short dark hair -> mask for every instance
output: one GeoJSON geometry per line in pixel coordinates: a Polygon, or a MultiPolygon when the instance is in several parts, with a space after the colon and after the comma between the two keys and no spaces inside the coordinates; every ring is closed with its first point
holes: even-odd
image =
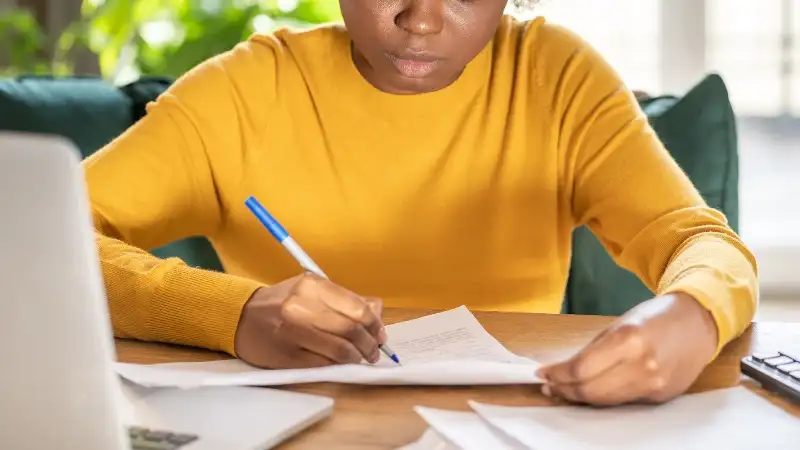
{"type": "Polygon", "coordinates": [[[510,0],[510,4],[511,2],[516,8],[521,9],[528,9],[533,8],[534,4],[538,3],[538,0],[510,0]]]}

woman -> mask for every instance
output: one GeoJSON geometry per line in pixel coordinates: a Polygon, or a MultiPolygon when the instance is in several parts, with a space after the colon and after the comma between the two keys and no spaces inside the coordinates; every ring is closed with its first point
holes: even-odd
{"type": "Polygon", "coordinates": [[[659,295],[627,313],[572,359],[542,369],[545,393],[578,402],[616,404],[634,401],[665,401],[683,392],[720,349],[748,326],[757,304],[756,262],[719,212],[709,209],[653,133],[631,93],[596,51],[568,31],[543,21],[519,22],[503,14],[506,0],[340,0],[345,24],[259,35],[187,73],[149,109],[148,116],[84,163],[113,323],[116,335],[218,349],[265,368],[306,367],[377,359],[386,335],[380,319],[382,305],[448,309],[465,303],[470,309],[558,313],[570,262],[570,237],[574,227],[588,223],[620,265],[634,272],[659,295]],[[251,215],[243,201],[253,194],[262,202],[335,282],[298,274],[298,266],[251,215]],[[206,235],[214,244],[228,274],[206,272],[173,260],[159,260],[144,251],[190,235],[206,235]]]}

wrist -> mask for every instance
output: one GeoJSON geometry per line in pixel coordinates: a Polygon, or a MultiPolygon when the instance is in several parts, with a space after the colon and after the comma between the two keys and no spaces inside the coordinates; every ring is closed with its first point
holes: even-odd
{"type": "Polygon", "coordinates": [[[711,343],[712,351],[715,351],[719,342],[719,333],[717,325],[711,311],[704,307],[698,299],[692,295],[685,292],[676,292],[669,295],[674,298],[675,310],[680,316],[680,320],[702,331],[702,335],[711,343]]]}
{"type": "Polygon", "coordinates": [[[239,358],[239,350],[241,346],[251,339],[252,332],[246,324],[255,320],[263,321],[264,319],[276,316],[280,309],[280,304],[273,292],[272,288],[268,286],[260,286],[254,290],[247,300],[242,306],[239,317],[234,336],[234,350],[231,355],[239,358]]]}

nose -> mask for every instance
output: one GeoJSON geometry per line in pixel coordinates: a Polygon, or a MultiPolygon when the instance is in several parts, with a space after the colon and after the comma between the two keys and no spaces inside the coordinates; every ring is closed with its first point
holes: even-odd
{"type": "Polygon", "coordinates": [[[395,22],[397,26],[412,35],[422,35],[437,34],[441,32],[444,24],[444,2],[447,0],[408,0],[402,11],[395,18],[395,22]]]}

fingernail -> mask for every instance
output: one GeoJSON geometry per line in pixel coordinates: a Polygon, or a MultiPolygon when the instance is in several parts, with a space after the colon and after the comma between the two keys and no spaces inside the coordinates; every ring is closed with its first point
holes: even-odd
{"type": "Polygon", "coordinates": [[[543,384],[541,390],[542,394],[547,397],[552,397],[552,391],[549,385],[547,384],[543,384]]]}
{"type": "Polygon", "coordinates": [[[378,336],[380,345],[381,344],[385,344],[388,340],[388,335],[385,329],[386,328],[381,328],[379,332],[379,336],[378,336]]]}
{"type": "Polygon", "coordinates": [[[371,363],[377,363],[380,359],[380,351],[377,349],[375,349],[374,353],[371,355],[370,360],[371,363]]]}

